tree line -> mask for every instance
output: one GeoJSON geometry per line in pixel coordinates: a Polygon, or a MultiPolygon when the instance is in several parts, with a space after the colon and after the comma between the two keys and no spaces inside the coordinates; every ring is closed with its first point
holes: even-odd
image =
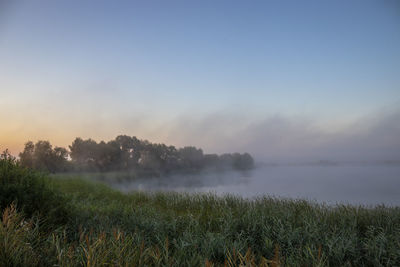
{"type": "Polygon", "coordinates": [[[39,141],[35,143],[28,141],[25,145],[24,150],[19,155],[21,165],[27,167],[49,172],[86,171],[90,172],[97,171],[103,172],[116,171],[145,171],[151,173],[169,173],[177,171],[198,171],[206,169],[221,170],[231,169],[240,170],[246,170],[254,168],[254,161],[251,155],[247,153],[228,153],[220,155],[214,154],[204,154],[202,149],[191,146],[180,148],[163,144],[154,143],[125,135],[120,135],[113,140],[106,142],[97,142],[90,138],[85,140],[79,137],[74,140],[68,149],[61,147],[53,147],[49,141],[39,141]]]}

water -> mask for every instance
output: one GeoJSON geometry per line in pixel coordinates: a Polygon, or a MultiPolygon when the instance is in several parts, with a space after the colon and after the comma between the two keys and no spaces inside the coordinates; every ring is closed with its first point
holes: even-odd
{"type": "Polygon", "coordinates": [[[300,198],[330,204],[344,203],[351,204],[374,205],[383,204],[393,206],[400,206],[400,165],[337,165],[331,166],[303,165],[301,166],[279,166],[263,167],[247,172],[203,173],[199,175],[185,175],[155,178],[137,179],[130,182],[114,184],[113,186],[123,191],[128,192],[133,190],[156,191],[201,192],[213,192],[219,195],[228,194],[233,194],[248,198],[266,195],[288,198],[300,198]]]}

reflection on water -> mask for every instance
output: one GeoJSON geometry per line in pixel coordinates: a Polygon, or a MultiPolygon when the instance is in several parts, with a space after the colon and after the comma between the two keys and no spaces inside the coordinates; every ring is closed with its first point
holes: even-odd
{"type": "Polygon", "coordinates": [[[125,192],[136,190],[155,191],[212,192],[219,194],[234,194],[245,197],[268,195],[279,197],[298,198],[303,198],[331,204],[340,203],[345,203],[371,205],[381,204],[390,205],[400,205],[400,166],[396,165],[354,165],[318,166],[275,166],[259,168],[249,172],[202,173],[201,175],[183,175],[154,178],[137,179],[129,182],[113,184],[114,187],[125,192]]]}

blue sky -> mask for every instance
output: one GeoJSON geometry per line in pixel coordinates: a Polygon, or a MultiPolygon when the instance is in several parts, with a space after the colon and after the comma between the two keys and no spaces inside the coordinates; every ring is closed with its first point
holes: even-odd
{"type": "Polygon", "coordinates": [[[186,131],[181,122],[204,125],[205,118],[218,116],[233,134],[250,125],[272,117],[310,121],[321,131],[346,131],[349,125],[386,112],[396,110],[400,102],[400,4],[394,1],[140,1],[2,1],[0,8],[0,103],[7,112],[0,117],[7,127],[0,130],[0,144],[18,151],[26,140],[45,138],[62,145],[70,143],[75,136],[106,139],[122,133],[181,145],[183,141],[218,151],[230,147],[215,148],[210,144],[227,134],[219,132],[202,142],[195,138],[171,137],[167,130],[177,133],[186,131]],[[171,130],[171,124],[181,128],[171,130]]]}

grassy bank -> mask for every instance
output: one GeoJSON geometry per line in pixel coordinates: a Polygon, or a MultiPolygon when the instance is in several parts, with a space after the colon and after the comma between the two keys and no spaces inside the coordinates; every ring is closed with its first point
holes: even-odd
{"type": "MultiPolygon", "coordinates": [[[[329,207],[301,201],[275,199],[266,197],[251,201],[232,196],[220,197],[211,194],[143,193],[122,194],[102,184],[89,182],[78,177],[66,179],[50,178],[35,174],[36,180],[44,181],[47,194],[53,197],[59,196],[65,203],[58,214],[53,211],[27,214],[23,207],[29,204],[16,200],[16,207],[10,204],[3,207],[2,222],[0,229],[0,266],[52,266],[91,266],[108,265],[115,266],[158,265],[193,266],[226,264],[232,266],[241,264],[272,266],[400,266],[400,208],[377,207],[371,208],[348,206],[329,207]],[[53,216],[62,217],[67,214],[68,220],[54,220],[53,216]]],[[[20,168],[10,163],[2,165],[1,179],[9,178],[8,184],[23,184],[22,180],[14,182],[12,177],[20,168]]],[[[24,175],[29,176],[33,173],[25,171],[24,175]]]]}

